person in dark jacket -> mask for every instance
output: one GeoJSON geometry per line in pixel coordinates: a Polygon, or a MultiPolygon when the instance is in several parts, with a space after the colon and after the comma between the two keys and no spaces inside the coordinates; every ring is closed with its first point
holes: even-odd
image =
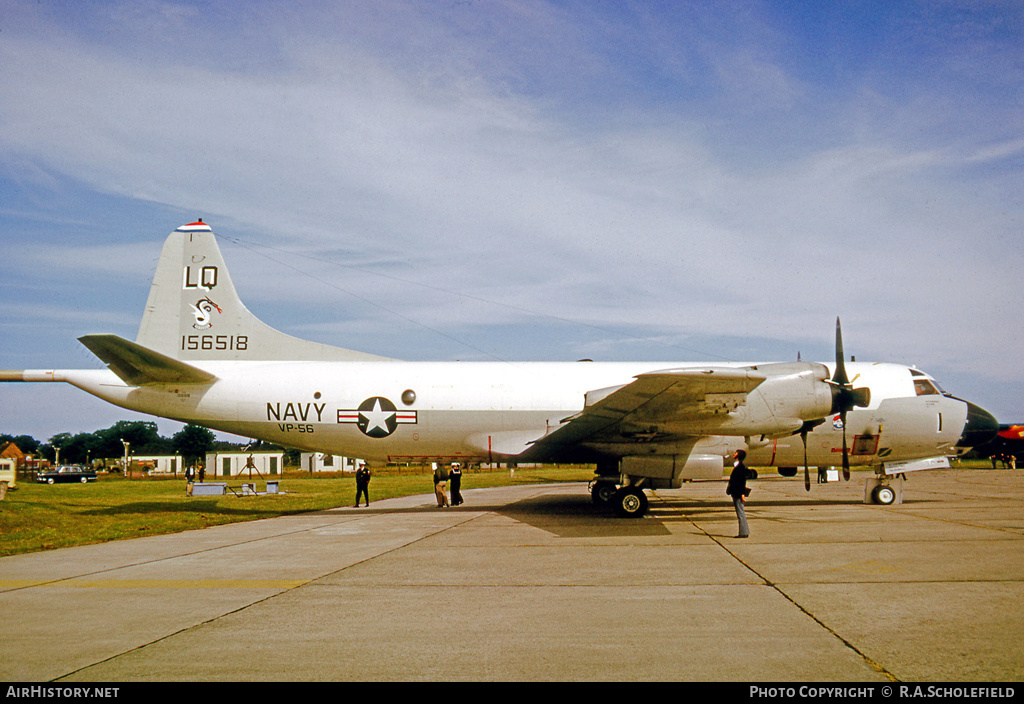
{"type": "Polygon", "coordinates": [[[359,501],[361,496],[365,497],[366,504],[367,508],[369,504],[368,491],[368,486],[371,476],[369,469],[363,461],[360,461],[357,468],[356,475],[356,483],[357,491],[355,503],[355,507],[359,507],[359,501]]]}
{"type": "Polygon", "coordinates": [[[433,478],[437,503],[438,507],[449,507],[449,502],[446,491],[446,485],[448,477],[448,473],[445,469],[442,464],[438,463],[434,465],[434,471],[433,478]]]}
{"type": "Polygon", "coordinates": [[[749,538],[749,529],[745,513],[745,506],[746,498],[751,490],[745,485],[749,475],[749,471],[744,463],[746,452],[738,449],[733,456],[734,468],[730,476],[726,493],[732,497],[738,520],[739,528],[736,538],[749,538]]]}
{"type": "Polygon", "coordinates": [[[451,464],[451,468],[449,474],[449,487],[451,495],[451,505],[456,506],[462,504],[463,500],[460,493],[461,487],[461,481],[462,473],[460,464],[456,462],[451,464]]]}

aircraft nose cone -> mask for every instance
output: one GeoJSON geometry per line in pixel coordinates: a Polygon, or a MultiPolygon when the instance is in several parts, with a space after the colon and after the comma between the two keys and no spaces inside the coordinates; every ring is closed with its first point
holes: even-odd
{"type": "Polygon", "coordinates": [[[992,414],[972,403],[966,401],[968,408],[968,414],[963,433],[957,444],[958,447],[972,448],[980,445],[996,437],[999,430],[999,424],[997,420],[992,414]]]}

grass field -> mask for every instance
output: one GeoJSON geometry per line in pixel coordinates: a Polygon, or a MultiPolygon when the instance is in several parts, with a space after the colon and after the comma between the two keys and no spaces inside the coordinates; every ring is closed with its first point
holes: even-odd
{"type": "MultiPolygon", "coordinates": [[[[326,509],[353,504],[355,496],[354,476],[312,478],[307,474],[286,474],[280,478],[281,495],[244,496],[186,497],[184,480],[166,478],[126,479],[118,475],[101,475],[97,481],[86,484],[39,484],[22,479],[0,504],[0,556],[182,531],[218,525],[326,509]]],[[[507,470],[464,473],[463,489],[543,482],[588,481],[593,475],[593,468],[518,468],[513,479],[507,470]]],[[[400,474],[375,473],[370,485],[370,501],[433,492],[431,472],[410,474],[406,471],[400,474]]],[[[237,476],[227,483],[236,488],[249,479],[237,476]]],[[[263,491],[264,482],[254,481],[256,491],[263,491]]]]}

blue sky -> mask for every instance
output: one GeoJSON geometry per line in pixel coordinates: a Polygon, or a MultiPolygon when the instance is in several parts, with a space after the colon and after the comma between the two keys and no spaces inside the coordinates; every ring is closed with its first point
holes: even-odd
{"type": "MultiPolygon", "coordinates": [[[[976,401],[1005,422],[1024,420],[1021,364],[1024,179],[1024,10],[1019,3],[497,2],[28,2],[1,0],[0,10],[0,322],[0,369],[101,367],[76,337],[106,331],[134,339],[162,241],[173,228],[201,217],[213,226],[246,306],[274,327],[323,342],[404,359],[733,361],[831,358],[834,319],[841,315],[847,352],[862,360],[913,363],[936,376],[949,392],[976,401]]],[[[0,431],[46,439],[58,432],[90,431],[134,416],[65,385],[0,385],[0,431]]]]}

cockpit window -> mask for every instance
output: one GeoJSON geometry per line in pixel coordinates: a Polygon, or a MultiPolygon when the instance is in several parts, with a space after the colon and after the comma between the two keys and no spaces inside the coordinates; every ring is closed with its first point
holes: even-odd
{"type": "Polygon", "coordinates": [[[910,373],[913,379],[915,390],[917,396],[928,395],[947,395],[941,387],[935,380],[928,378],[926,374],[914,368],[910,368],[910,373]]]}
{"type": "Polygon", "coordinates": [[[914,383],[915,391],[917,396],[930,395],[938,395],[941,393],[937,387],[929,380],[924,378],[915,378],[914,383]]]}

